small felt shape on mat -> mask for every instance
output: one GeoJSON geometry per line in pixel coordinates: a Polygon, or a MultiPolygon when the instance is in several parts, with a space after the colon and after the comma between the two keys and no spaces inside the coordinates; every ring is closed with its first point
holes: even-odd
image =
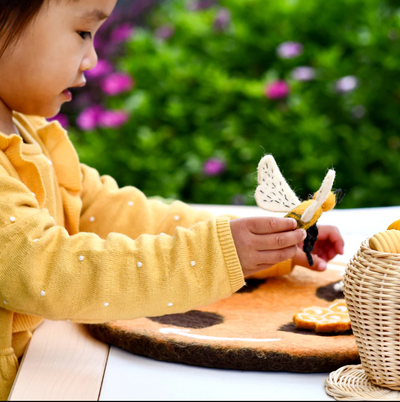
{"type": "Polygon", "coordinates": [[[392,253],[400,253],[400,231],[395,229],[391,229],[383,232],[380,232],[376,234],[369,239],[369,245],[371,249],[381,252],[392,253]]]}
{"type": "Polygon", "coordinates": [[[293,320],[297,328],[308,329],[318,332],[344,332],[351,329],[351,325],[346,303],[344,299],[338,299],[326,308],[315,306],[305,308],[301,310],[294,315],[293,320]]]}

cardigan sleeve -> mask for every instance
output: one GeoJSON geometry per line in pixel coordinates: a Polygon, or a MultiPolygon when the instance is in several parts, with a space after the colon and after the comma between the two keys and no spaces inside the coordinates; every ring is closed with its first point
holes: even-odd
{"type": "Polygon", "coordinates": [[[96,169],[81,164],[82,178],[82,188],[81,192],[82,206],[80,225],[80,231],[94,232],[104,239],[110,232],[116,232],[124,234],[134,239],[143,234],[157,235],[161,233],[172,235],[178,226],[188,228],[195,223],[217,218],[208,211],[199,211],[180,201],[175,201],[170,205],[159,200],[149,199],[137,187],[129,186],[119,188],[115,180],[108,175],[100,176],[96,169]]]}
{"type": "MultiPolygon", "coordinates": [[[[132,237],[111,231],[103,237],[94,233],[82,232],[71,236],[63,227],[57,226],[47,210],[40,208],[35,197],[27,187],[0,167],[0,284],[0,301],[3,307],[17,313],[40,316],[48,319],[92,323],[184,312],[196,307],[210,304],[221,298],[226,298],[243,286],[243,275],[230,231],[229,218],[212,218],[194,224],[187,228],[175,225],[173,233],[171,226],[175,221],[174,216],[183,212],[181,206],[174,206],[170,213],[173,221],[162,220],[158,223],[150,219],[140,229],[151,229],[149,234],[141,234],[137,231],[132,232],[132,237]],[[171,235],[154,234],[162,230],[171,235]]],[[[116,210],[110,200],[109,208],[101,212],[117,219],[119,214],[126,214],[121,203],[116,210]]],[[[166,211],[167,206],[147,207],[138,215],[145,217],[153,211],[163,217],[160,211],[166,211]]],[[[140,204],[139,197],[132,200],[140,204]]]]}
{"type": "MultiPolygon", "coordinates": [[[[177,226],[188,227],[195,223],[214,218],[212,214],[206,211],[199,211],[179,201],[175,201],[170,206],[158,200],[150,200],[137,188],[129,186],[119,189],[115,180],[109,176],[102,176],[94,169],[82,164],[81,166],[83,179],[81,196],[83,204],[80,225],[80,230],[93,232],[105,238],[111,232],[123,233],[134,239],[143,233],[152,234],[164,233],[172,235],[177,226]]],[[[247,277],[248,278],[262,279],[267,277],[288,275],[292,272],[292,261],[288,260],[277,264],[272,267],[247,277]]],[[[237,216],[223,215],[231,219],[238,218],[237,216]]]]}

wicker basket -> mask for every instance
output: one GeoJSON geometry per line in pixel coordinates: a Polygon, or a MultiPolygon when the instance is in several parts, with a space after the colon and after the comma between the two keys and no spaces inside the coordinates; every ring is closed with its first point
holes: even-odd
{"type": "Polygon", "coordinates": [[[371,383],[394,390],[400,390],[400,254],[378,252],[370,248],[366,239],[349,263],[343,279],[343,288],[353,331],[358,349],[362,366],[371,383]]]}

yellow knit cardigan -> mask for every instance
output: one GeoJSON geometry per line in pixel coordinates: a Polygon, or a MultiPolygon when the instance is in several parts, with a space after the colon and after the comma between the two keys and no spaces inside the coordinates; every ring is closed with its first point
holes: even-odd
{"type": "MultiPolygon", "coordinates": [[[[210,304],[219,299],[228,297],[244,285],[243,275],[230,230],[229,216],[216,217],[207,212],[198,211],[179,201],[168,205],[159,201],[147,199],[141,191],[130,186],[119,189],[115,180],[108,176],[100,177],[97,171],[79,162],[77,154],[65,131],[58,122],[48,122],[42,118],[14,113],[13,120],[23,136],[0,134],[0,306],[0,399],[7,399],[18,369],[18,360],[22,355],[34,329],[40,324],[43,318],[83,323],[98,323],[116,320],[184,312],[192,308],[210,304]]],[[[292,265],[289,261],[275,267],[270,272],[281,274],[289,273],[292,265]]]]}

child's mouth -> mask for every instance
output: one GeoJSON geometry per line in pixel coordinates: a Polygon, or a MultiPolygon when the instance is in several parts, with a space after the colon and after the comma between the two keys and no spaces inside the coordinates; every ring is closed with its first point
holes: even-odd
{"type": "Polygon", "coordinates": [[[65,96],[68,100],[69,101],[73,100],[72,99],[72,93],[67,89],[63,91],[62,94],[65,95],[65,96]]]}

